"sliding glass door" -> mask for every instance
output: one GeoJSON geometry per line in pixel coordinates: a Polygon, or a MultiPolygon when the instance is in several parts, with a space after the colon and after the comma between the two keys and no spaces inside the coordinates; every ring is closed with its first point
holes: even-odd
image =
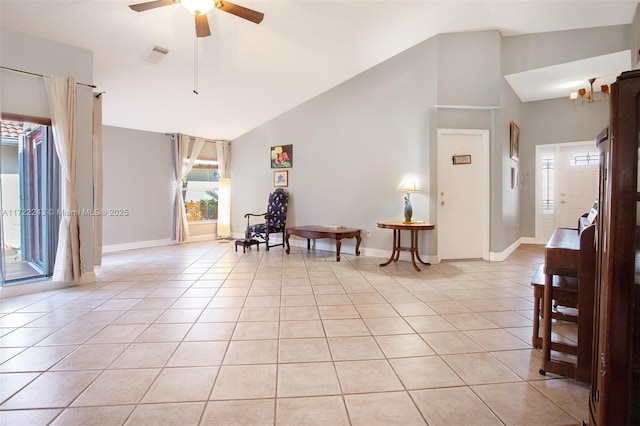
{"type": "Polygon", "coordinates": [[[2,198],[3,262],[3,282],[10,284],[23,280],[50,276],[52,272],[59,224],[59,165],[53,144],[50,128],[46,126],[12,122],[3,122],[2,151],[2,173],[1,178],[2,198]]]}

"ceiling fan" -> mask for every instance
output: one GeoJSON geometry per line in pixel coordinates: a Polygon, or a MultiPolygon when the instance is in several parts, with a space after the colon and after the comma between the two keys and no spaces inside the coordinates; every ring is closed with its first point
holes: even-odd
{"type": "Polygon", "coordinates": [[[223,0],[156,0],[148,2],[130,5],[129,7],[136,12],[141,12],[178,3],[182,4],[184,7],[194,14],[195,18],[196,33],[197,37],[207,37],[211,34],[206,13],[215,8],[216,8],[252,22],[258,24],[263,20],[264,14],[223,0]]]}

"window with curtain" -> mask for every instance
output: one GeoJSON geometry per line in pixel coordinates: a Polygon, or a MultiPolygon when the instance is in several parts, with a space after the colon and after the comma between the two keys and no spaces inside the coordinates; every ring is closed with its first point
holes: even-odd
{"type": "Polygon", "coordinates": [[[215,144],[206,142],[192,169],[187,175],[183,181],[183,191],[185,207],[188,222],[195,223],[217,220],[218,216],[218,194],[220,175],[219,176],[216,148],[215,144]]]}

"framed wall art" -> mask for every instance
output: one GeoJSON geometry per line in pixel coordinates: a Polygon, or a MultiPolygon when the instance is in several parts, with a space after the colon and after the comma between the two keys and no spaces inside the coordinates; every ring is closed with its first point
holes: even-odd
{"type": "Polygon", "coordinates": [[[520,145],[519,140],[520,130],[516,123],[512,122],[510,124],[510,158],[515,161],[519,161],[519,147],[520,145]]]}
{"type": "Polygon", "coordinates": [[[293,150],[292,145],[271,146],[270,153],[271,168],[291,168],[293,164],[293,150]]]}
{"type": "Polygon", "coordinates": [[[273,174],[273,179],[274,187],[287,187],[288,185],[288,171],[284,170],[285,171],[274,171],[273,174]]]}

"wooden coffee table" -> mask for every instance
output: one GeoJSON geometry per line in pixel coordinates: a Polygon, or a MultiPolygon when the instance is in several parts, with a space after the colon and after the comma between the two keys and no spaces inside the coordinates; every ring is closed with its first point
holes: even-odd
{"type": "Polygon", "coordinates": [[[360,229],[350,228],[336,228],[311,225],[306,226],[288,227],[285,232],[286,254],[290,253],[289,239],[290,235],[296,235],[307,239],[307,249],[310,250],[310,240],[328,238],[336,240],[336,261],[340,262],[341,239],[346,238],[356,238],[355,254],[360,256],[360,252],[359,248],[361,241],[360,229]]]}

